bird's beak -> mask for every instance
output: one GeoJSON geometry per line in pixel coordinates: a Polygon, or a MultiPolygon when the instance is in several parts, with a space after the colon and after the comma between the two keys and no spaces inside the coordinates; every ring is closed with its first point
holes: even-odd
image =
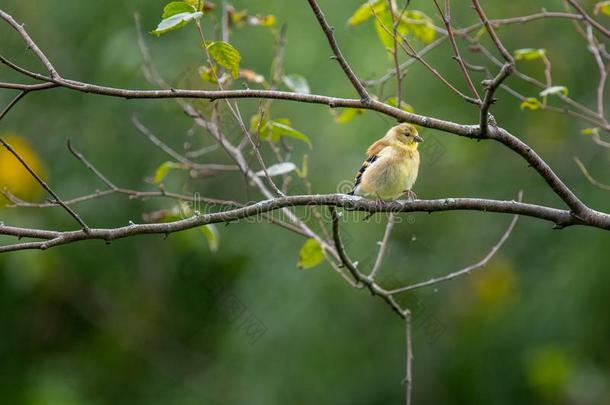
{"type": "Polygon", "coordinates": [[[414,138],[415,142],[419,142],[417,143],[423,142],[423,138],[418,135],[415,135],[414,138]]]}

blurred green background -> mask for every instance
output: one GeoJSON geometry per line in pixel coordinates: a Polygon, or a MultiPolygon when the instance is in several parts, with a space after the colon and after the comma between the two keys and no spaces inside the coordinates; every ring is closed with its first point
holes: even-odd
{"type": "MultiPolygon", "coordinates": [[[[197,229],[168,237],[137,237],[112,243],[84,242],[41,252],[19,252],[0,255],[0,396],[3,403],[41,405],[104,404],[312,404],[401,404],[404,367],[404,325],[384,304],[366,292],[353,290],[325,264],[303,272],[295,267],[303,238],[271,225],[244,223],[219,226],[220,248],[213,254],[197,229]]],[[[405,296],[414,313],[414,404],[610,404],[610,232],[576,227],[558,231],[540,220],[522,218],[505,246],[487,267],[463,278],[405,296]]],[[[36,154],[50,183],[64,199],[90,193],[104,186],[66,151],[67,138],[117,185],[139,189],[155,189],[145,181],[167,157],[137,132],[129,120],[134,113],[163,140],[180,151],[192,125],[173,101],[125,100],[55,90],[30,95],[1,122],[0,133],[22,137],[36,154]]],[[[150,88],[142,73],[133,13],[139,13],[146,31],[155,29],[164,1],[35,1],[4,0],[1,6],[26,27],[65,78],[125,88],[150,88]]],[[[523,160],[496,143],[473,141],[425,129],[422,135],[442,152],[425,154],[415,192],[423,199],[465,196],[512,199],[523,189],[525,201],[561,206],[561,202],[523,160]]],[[[416,282],[450,272],[482,259],[510,222],[508,215],[454,212],[404,215],[393,233],[382,274],[392,283],[416,282]]],[[[502,90],[493,112],[498,122],[535,148],[578,195],[593,208],[610,212],[609,194],[588,184],[572,160],[577,155],[600,181],[609,182],[610,153],[579,133],[588,124],[543,111],[520,111],[518,101],[502,90]]],[[[324,106],[274,102],[273,116],[290,118],[294,127],[312,137],[313,150],[294,140],[293,158],[298,165],[306,152],[310,157],[310,180],[316,193],[334,192],[341,181],[351,180],[367,146],[395,123],[389,118],[370,112],[340,126],[324,106]]],[[[288,24],[285,72],[306,76],[313,93],[354,98],[355,93],[333,59],[322,33],[305,1],[235,0],[235,9],[277,16],[277,25],[288,24]]],[[[545,48],[552,63],[554,83],[567,86],[576,100],[593,107],[598,74],[595,62],[570,20],[550,20],[502,28],[499,32],[508,49],[545,48]]],[[[350,29],[344,24],[361,2],[319,0],[345,54],[362,79],[374,79],[392,67],[369,22],[350,29]]],[[[404,79],[404,98],[419,113],[465,123],[477,123],[478,112],[442,86],[427,70],[415,64],[404,79]]],[[[192,26],[159,38],[145,35],[155,65],[169,82],[178,83],[202,64],[198,39],[192,26]]],[[[142,214],[175,205],[167,200],[140,201],[114,196],[78,205],[78,212],[94,227],[112,227],[142,221],[142,214]]],[[[242,53],[242,66],[268,76],[275,38],[268,28],[248,26],[234,30],[231,41],[242,53]]],[[[166,186],[176,191],[193,190],[204,196],[245,200],[262,198],[252,189],[247,197],[242,175],[224,172],[211,179],[187,180],[172,172],[166,186]]],[[[384,227],[383,215],[367,223],[355,220],[342,225],[350,255],[366,269],[372,265],[384,227]]],[[[0,219],[7,224],[73,230],[72,220],[59,209],[0,208],[0,219]]],[[[516,1],[483,3],[490,18],[563,10],[562,0],[516,1]]],[[[0,24],[1,53],[25,66],[42,71],[14,32],[0,24]]],[[[467,90],[446,43],[426,58],[463,91],[467,90]]],[[[453,2],[454,25],[463,27],[477,21],[469,2],[453,2]]],[[[218,34],[219,10],[202,20],[209,38],[218,34]]],[[[532,60],[518,66],[542,81],[542,65],[532,60]]],[[[507,83],[529,97],[539,91],[511,77],[507,83]]],[[[413,0],[411,5],[440,21],[429,1],[413,0]]],[[[231,163],[220,150],[204,157],[203,163],[231,163]]],[[[257,111],[257,100],[239,101],[245,117],[257,111]]],[[[485,60],[463,48],[466,59],[477,64],[485,60]]],[[[19,78],[0,67],[2,81],[19,78]]],[[[195,133],[203,145],[214,143],[197,129],[195,133]]],[[[14,94],[2,90],[0,100],[4,105],[14,94]]],[[[190,86],[203,89],[207,85],[193,79],[190,86]]],[[[295,182],[290,194],[305,193],[295,182]]],[[[393,82],[385,87],[385,96],[392,96],[393,82]]],[[[582,1],[589,11],[595,2],[582,1]]],[[[598,16],[607,26],[610,17],[598,16]]],[[[235,126],[230,136],[241,135],[235,126]]]]}

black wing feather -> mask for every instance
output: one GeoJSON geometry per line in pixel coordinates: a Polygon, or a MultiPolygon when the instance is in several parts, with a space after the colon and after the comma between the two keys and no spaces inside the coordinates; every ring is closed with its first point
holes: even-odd
{"type": "Polygon", "coordinates": [[[359,184],[360,186],[362,176],[363,174],[369,166],[377,160],[379,156],[378,155],[374,155],[366,159],[363,163],[356,176],[354,185],[352,189],[348,194],[350,195],[354,195],[355,191],[359,184]]]}

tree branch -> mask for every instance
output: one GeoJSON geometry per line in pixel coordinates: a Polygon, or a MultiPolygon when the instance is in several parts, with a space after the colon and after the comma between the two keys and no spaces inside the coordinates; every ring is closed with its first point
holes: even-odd
{"type": "Polygon", "coordinates": [[[333,29],[327,22],[322,11],[318,5],[316,0],[308,0],[309,5],[313,11],[315,16],[325,35],[334,55],[334,57],[340,65],[346,75],[360,96],[363,104],[367,104],[371,98],[367,91],[363,85],[349,65],[339,48],[333,33],[333,29]]]}
{"type": "MultiPolygon", "coordinates": [[[[134,224],[124,227],[105,229],[92,229],[88,232],[80,231],[72,231],[60,232],[4,226],[0,227],[0,235],[23,237],[37,237],[31,235],[43,235],[46,240],[50,234],[54,240],[26,246],[30,249],[43,249],[83,240],[101,240],[110,241],[137,235],[154,234],[169,234],[213,223],[231,222],[288,207],[305,206],[319,206],[340,207],[356,211],[397,213],[418,212],[436,212],[460,210],[517,214],[545,220],[553,223],[555,228],[562,228],[574,225],[583,225],[610,230],[610,215],[591,210],[591,214],[584,218],[575,217],[570,211],[520,202],[471,198],[452,198],[433,200],[419,200],[411,201],[405,200],[391,201],[380,203],[373,200],[341,194],[330,194],[326,195],[313,195],[291,196],[266,200],[240,207],[218,212],[197,215],[187,219],[166,223],[134,224]]],[[[0,248],[0,252],[22,250],[21,246],[9,245],[0,248]]]]}

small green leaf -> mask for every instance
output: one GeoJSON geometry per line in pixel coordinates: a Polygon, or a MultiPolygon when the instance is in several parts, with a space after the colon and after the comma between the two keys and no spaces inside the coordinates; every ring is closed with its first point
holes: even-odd
{"type": "Polygon", "coordinates": [[[386,0],[369,0],[360,6],[353,14],[348,20],[348,26],[354,26],[360,24],[365,21],[372,17],[374,13],[378,14],[385,10],[386,6],[386,0]]]}
{"type": "Polygon", "coordinates": [[[153,178],[153,183],[161,183],[166,177],[172,169],[183,169],[185,168],[184,164],[168,161],[163,163],[156,169],[155,174],[153,178]]]}
{"type": "Polygon", "coordinates": [[[199,75],[201,79],[207,82],[215,84],[218,82],[215,70],[216,67],[213,69],[207,66],[200,66],[198,70],[199,75]]]}
{"type": "Polygon", "coordinates": [[[229,43],[222,41],[218,41],[207,44],[207,49],[213,59],[219,64],[228,70],[234,78],[239,77],[239,67],[241,59],[240,53],[229,43]]]}
{"type": "Polygon", "coordinates": [[[296,168],[297,174],[301,179],[303,179],[307,178],[308,174],[308,156],[309,155],[305,154],[303,155],[302,168],[300,169],[296,168]]]}
{"type": "Polygon", "coordinates": [[[247,22],[249,25],[267,27],[273,27],[276,23],[276,17],[273,15],[257,15],[253,16],[248,16],[247,22]]]}
{"type": "Polygon", "coordinates": [[[324,259],[324,254],[321,246],[316,239],[310,238],[305,243],[302,247],[299,254],[298,267],[303,270],[307,269],[312,268],[320,264],[324,259]]]}
{"type": "Polygon", "coordinates": [[[541,49],[526,48],[522,49],[514,50],[514,56],[516,60],[533,60],[543,58],[546,54],[546,49],[541,49]]]}
{"type": "Polygon", "coordinates": [[[291,74],[283,77],[282,79],[284,83],[288,88],[294,92],[299,93],[310,94],[310,88],[307,81],[303,76],[296,74],[291,74]]]}
{"type": "Polygon", "coordinates": [[[411,113],[415,112],[414,111],[414,108],[409,104],[401,100],[400,105],[400,107],[398,107],[397,102],[397,97],[391,97],[386,100],[385,103],[397,108],[399,108],[404,111],[411,113]]]}
{"type": "Polygon", "coordinates": [[[217,229],[214,224],[203,225],[199,228],[203,234],[206,238],[209,248],[211,252],[217,252],[219,245],[219,234],[217,229]]]}
{"type": "Polygon", "coordinates": [[[181,1],[176,1],[168,3],[163,10],[162,19],[166,19],[172,16],[183,13],[193,13],[197,11],[195,7],[185,2],[181,1]]]}
{"type": "Polygon", "coordinates": [[[261,123],[261,118],[259,114],[256,114],[251,117],[250,122],[250,132],[254,134],[258,134],[262,139],[268,139],[270,135],[270,130],[268,124],[267,126],[268,120],[264,116],[261,123]]]}
{"type": "Polygon", "coordinates": [[[204,11],[205,7],[205,1],[203,0],[185,0],[186,3],[193,7],[197,9],[197,11],[204,11]]]}
{"type": "Polygon", "coordinates": [[[334,121],[339,124],[343,124],[347,123],[351,121],[357,116],[362,114],[366,111],[364,109],[350,108],[346,108],[339,114],[335,116],[334,121]]]}
{"type": "Polygon", "coordinates": [[[585,128],[581,130],[581,134],[586,135],[598,135],[599,133],[599,129],[598,127],[594,127],[592,128],[585,128]]]}
{"type": "Polygon", "coordinates": [[[567,87],[563,86],[552,86],[547,88],[538,94],[542,97],[546,97],[549,95],[556,95],[561,94],[565,96],[569,95],[568,94],[568,90],[567,87]]]}
{"type": "Polygon", "coordinates": [[[378,13],[375,19],[374,25],[378,38],[385,49],[393,53],[394,41],[393,37],[391,34],[393,25],[392,21],[392,17],[389,11],[385,10],[384,12],[378,13]]]}
{"type": "Polygon", "coordinates": [[[287,124],[282,122],[278,118],[278,120],[268,122],[267,125],[270,129],[273,137],[277,139],[283,136],[288,136],[300,140],[304,142],[312,149],[312,144],[310,138],[306,135],[296,130],[287,124]]]}
{"type": "MultiPolygon", "coordinates": [[[[294,163],[290,162],[283,162],[281,163],[275,164],[267,168],[267,174],[271,177],[282,175],[289,173],[297,169],[297,167],[294,163]]],[[[262,170],[255,174],[260,177],[265,177],[265,172],[262,170]]]]}
{"type": "Polygon", "coordinates": [[[604,1],[596,3],[594,10],[594,14],[596,15],[600,13],[610,16],[610,1],[604,1]]]}
{"type": "Polygon", "coordinates": [[[543,104],[536,98],[528,98],[521,102],[520,107],[521,110],[525,109],[536,110],[542,108],[543,108],[543,104]]]}
{"type": "Polygon", "coordinates": [[[153,31],[151,33],[157,36],[164,34],[171,31],[176,30],[186,25],[191,21],[202,17],[203,13],[197,10],[192,6],[184,2],[171,2],[165,6],[162,16],[162,21],[158,24],[157,28],[153,31]]]}
{"type": "MultiPolygon", "coordinates": [[[[432,42],[436,36],[436,31],[432,19],[422,12],[417,10],[407,10],[402,16],[397,27],[398,32],[403,35],[410,34],[420,41],[426,43],[432,42]]],[[[386,25],[392,31],[392,24],[386,25]]]]}

